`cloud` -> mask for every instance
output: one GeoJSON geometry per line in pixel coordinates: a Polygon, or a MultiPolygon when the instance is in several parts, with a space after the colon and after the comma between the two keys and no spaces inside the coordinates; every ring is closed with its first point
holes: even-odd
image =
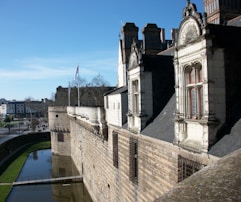
{"type": "Polygon", "coordinates": [[[57,68],[44,66],[42,65],[31,65],[28,67],[23,67],[23,68],[11,70],[7,69],[1,70],[1,75],[2,79],[7,80],[28,80],[45,79],[61,77],[70,75],[70,71],[67,69],[59,67],[57,68]]]}
{"type": "Polygon", "coordinates": [[[66,57],[45,58],[37,57],[28,58],[20,59],[11,62],[12,68],[4,68],[0,67],[1,82],[7,81],[26,80],[43,80],[48,79],[73,78],[76,70],[77,65],[79,65],[79,72],[81,77],[86,78],[95,76],[99,73],[105,77],[105,74],[110,74],[111,72],[115,75],[117,65],[116,64],[116,58],[92,58],[91,60],[89,55],[86,55],[86,59],[82,54],[81,57],[76,56],[66,57]]]}

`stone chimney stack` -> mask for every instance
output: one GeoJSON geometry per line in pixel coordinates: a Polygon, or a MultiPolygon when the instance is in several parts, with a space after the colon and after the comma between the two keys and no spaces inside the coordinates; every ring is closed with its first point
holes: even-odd
{"type": "Polygon", "coordinates": [[[122,41],[123,59],[123,64],[125,64],[129,62],[129,58],[131,49],[132,42],[134,41],[138,42],[138,34],[139,28],[133,23],[126,23],[122,28],[122,41]]]}
{"type": "Polygon", "coordinates": [[[172,43],[173,44],[175,44],[176,40],[177,42],[178,29],[173,29],[175,28],[171,29],[171,35],[172,39],[171,37],[172,43]]]}
{"type": "Polygon", "coordinates": [[[145,53],[148,54],[156,54],[162,50],[162,42],[161,40],[165,37],[162,31],[163,31],[162,29],[158,28],[156,24],[147,24],[142,31],[143,35],[143,48],[145,53]]]}
{"type": "Polygon", "coordinates": [[[161,38],[161,42],[164,43],[165,43],[165,29],[163,28],[159,29],[161,30],[160,36],[161,38]]]}

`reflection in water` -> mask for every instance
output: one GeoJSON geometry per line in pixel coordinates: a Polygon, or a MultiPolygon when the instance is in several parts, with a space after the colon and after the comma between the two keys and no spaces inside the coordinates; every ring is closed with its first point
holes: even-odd
{"type": "MultiPolygon", "coordinates": [[[[55,199],[60,202],[65,202],[69,201],[74,202],[82,202],[80,201],[90,202],[92,201],[90,197],[88,192],[83,183],[73,183],[69,184],[62,184],[60,187],[59,184],[52,184],[52,192],[55,199]]],[[[64,156],[52,155],[52,176],[55,177],[75,176],[79,175],[79,173],[76,168],[71,158],[72,157],[64,156]]]]}
{"type": "Polygon", "coordinates": [[[36,160],[38,159],[38,151],[34,151],[33,154],[33,159],[36,160]]]}
{"type": "MultiPolygon", "coordinates": [[[[44,201],[45,202],[91,202],[92,200],[90,197],[88,192],[83,183],[77,183],[65,184],[60,183],[56,184],[31,185],[19,186],[14,186],[6,202],[24,202],[29,201],[40,202],[44,201]]],[[[52,174],[52,177],[59,177],[79,175],[79,174],[71,158],[71,157],[51,155],[51,150],[40,150],[35,153],[31,153],[28,158],[19,176],[18,181],[23,180],[40,178],[38,177],[44,178],[49,178],[52,174]]]]}

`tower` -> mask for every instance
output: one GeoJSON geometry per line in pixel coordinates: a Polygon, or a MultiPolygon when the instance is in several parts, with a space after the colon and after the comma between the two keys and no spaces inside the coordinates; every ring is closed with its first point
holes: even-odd
{"type": "Polygon", "coordinates": [[[204,9],[207,14],[207,19],[208,23],[219,24],[226,24],[227,21],[241,15],[241,0],[204,0],[204,9]]]}

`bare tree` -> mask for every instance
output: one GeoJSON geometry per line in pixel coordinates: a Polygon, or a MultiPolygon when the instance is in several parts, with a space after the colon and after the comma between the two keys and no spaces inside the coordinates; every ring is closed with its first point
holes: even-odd
{"type": "Polygon", "coordinates": [[[103,76],[99,74],[92,79],[92,80],[88,85],[88,86],[101,87],[109,86],[109,82],[105,80],[103,76]]]}
{"type": "Polygon", "coordinates": [[[70,83],[70,87],[78,87],[79,86],[80,87],[84,87],[86,84],[87,83],[85,78],[79,76],[74,79],[76,80],[74,80],[70,83]]]}

